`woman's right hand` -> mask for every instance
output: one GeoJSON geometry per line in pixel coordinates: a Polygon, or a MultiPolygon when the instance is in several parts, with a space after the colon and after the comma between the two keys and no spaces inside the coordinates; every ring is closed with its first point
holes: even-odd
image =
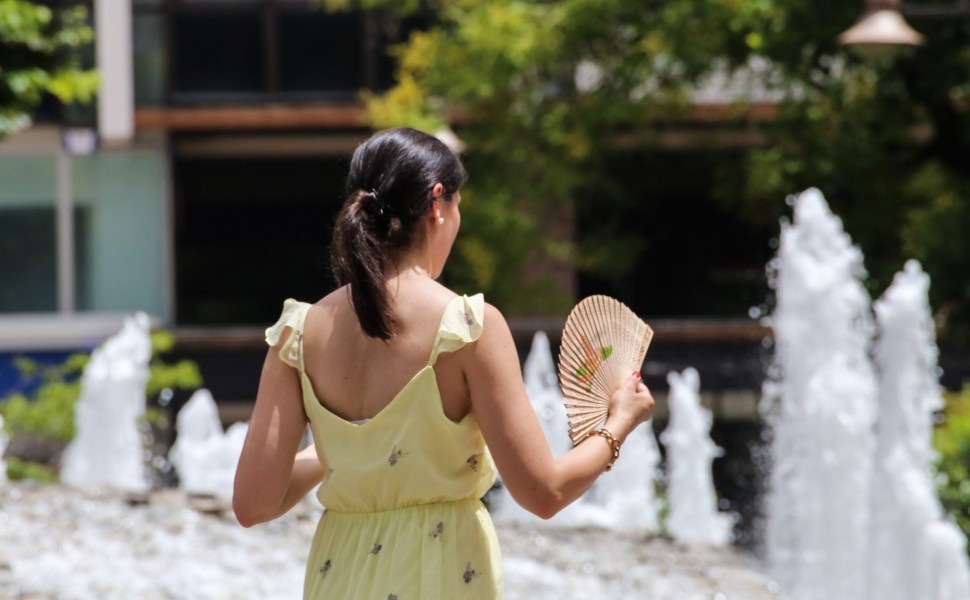
{"type": "Polygon", "coordinates": [[[625,379],[610,397],[606,427],[621,440],[640,424],[650,419],[654,410],[655,402],[650,391],[642,381],[638,371],[625,378],[625,379]]]}

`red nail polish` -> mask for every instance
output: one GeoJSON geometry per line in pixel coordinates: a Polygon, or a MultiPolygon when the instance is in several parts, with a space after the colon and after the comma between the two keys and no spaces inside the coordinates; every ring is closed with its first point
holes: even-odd
{"type": "Polygon", "coordinates": [[[639,371],[635,371],[634,374],[635,377],[640,378],[641,378],[641,375],[639,371]]]}

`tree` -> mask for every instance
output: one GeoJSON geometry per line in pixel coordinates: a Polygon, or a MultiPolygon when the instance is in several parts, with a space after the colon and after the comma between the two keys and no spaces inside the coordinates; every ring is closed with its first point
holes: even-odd
{"type": "MultiPolygon", "coordinates": [[[[472,181],[468,195],[469,233],[459,244],[453,277],[513,305],[524,295],[516,273],[529,246],[583,268],[622,278],[646,243],[610,219],[584,220],[582,241],[545,237],[536,221],[551,210],[576,211],[592,196],[604,215],[624,214],[623,182],[609,181],[609,161],[626,148],[651,146],[656,125],[679,121],[690,106],[690,93],[708,76],[761,65],[759,85],[781,93],[776,120],[760,127],[769,142],[748,152],[739,169],[723,169],[716,183],[720,202],[747,222],[773,232],[788,209],[783,198],[812,185],[822,189],[867,257],[873,293],[880,293],[909,255],[920,259],[933,278],[933,305],[951,318],[951,336],[970,320],[970,242],[959,232],[970,230],[970,113],[966,109],[970,64],[970,20],[945,20],[916,23],[927,37],[927,45],[889,65],[869,65],[837,45],[837,36],[858,18],[863,3],[828,0],[557,0],[438,0],[434,27],[416,33],[397,51],[398,83],[384,95],[367,97],[376,126],[413,125],[430,129],[453,122],[467,145],[472,181]]],[[[370,0],[368,6],[401,8],[401,2],[370,0]]],[[[744,126],[744,98],[738,100],[737,124],[744,126]]]]}
{"type": "Polygon", "coordinates": [[[868,64],[835,45],[837,33],[853,22],[845,13],[836,20],[826,8],[805,2],[776,2],[778,26],[764,29],[757,52],[776,65],[790,92],[781,106],[778,122],[772,130],[772,146],[751,152],[740,177],[725,177],[722,198],[752,218],[774,221],[783,213],[775,198],[812,185],[822,188],[866,256],[872,292],[879,295],[909,256],[919,259],[932,278],[931,298],[938,314],[948,322],[944,336],[955,342],[970,340],[970,248],[964,232],[970,230],[970,113],[966,109],[970,64],[970,19],[950,19],[913,22],[926,35],[926,45],[888,64],[868,64]]]}
{"type": "Polygon", "coordinates": [[[594,189],[603,214],[622,215],[621,205],[629,199],[604,174],[602,163],[614,134],[631,130],[637,136],[659,112],[686,106],[679,64],[653,60],[662,41],[640,35],[660,29],[654,12],[645,9],[640,0],[538,2],[503,0],[494,2],[455,1],[442,3],[434,29],[413,34],[408,44],[399,50],[398,84],[386,96],[369,98],[371,113],[377,126],[412,125],[433,130],[451,121],[458,121],[473,176],[467,207],[467,233],[459,241],[455,259],[448,268],[453,283],[487,291],[493,300],[515,312],[565,310],[573,299],[559,296],[543,281],[524,282],[518,275],[529,256],[536,252],[583,267],[621,274],[630,266],[617,257],[634,258],[641,242],[633,232],[624,233],[611,222],[600,223],[603,235],[590,234],[584,248],[538,224],[556,216],[568,222],[575,210],[579,189],[594,189]]]}
{"type": "Polygon", "coordinates": [[[79,51],[93,40],[93,30],[87,23],[87,9],[82,6],[53,8],[28,0],[0,0],[0,139],[30,125],[31,116],[40,104],[45,94],[51,94],[64,104],[75,102],[89,102],[96,92],[98,84],[96,73],[92,70],[83,68],[79,51]]]}

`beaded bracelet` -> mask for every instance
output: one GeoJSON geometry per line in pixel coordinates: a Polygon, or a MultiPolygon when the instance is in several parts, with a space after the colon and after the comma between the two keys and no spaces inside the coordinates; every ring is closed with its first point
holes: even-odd
{"type": "Polygon", "coordinates": [[[612,455],[611,459],[607,465],[605,470],[608,472],[612,470],[614,464],[619,457],[620,451],[620,443],[612,433],[607,428],[602,428],[602,429],[591,431],[583,438],[583,441],[594,435],[598,435],[606,439],[610,445],[612,450],[612,455]]]}

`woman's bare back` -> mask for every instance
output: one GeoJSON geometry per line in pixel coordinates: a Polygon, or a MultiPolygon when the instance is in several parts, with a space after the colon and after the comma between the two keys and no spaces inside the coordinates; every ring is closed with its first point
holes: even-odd
{"type": "MultiPolygon", "coordinates": [[[[350,302],[347,286],[340,288],[314,304],[307,315],[303,339],[305,368],[318,400],[331,412],[348,421],[355,421],[372,418],[393,400],[405,385],[427,364],[443,311],[455,295],[445,287],[425,277],[414,277],[406,274],[389,280],[392,313],[399,326],[399,332],[388,341],[364,336],[350,302]]],[[[468,388],[461,370],[459,353],[441,355],[434,366],[445,414],[453,421],[460,421],[470,410],[468,388]]]]}

